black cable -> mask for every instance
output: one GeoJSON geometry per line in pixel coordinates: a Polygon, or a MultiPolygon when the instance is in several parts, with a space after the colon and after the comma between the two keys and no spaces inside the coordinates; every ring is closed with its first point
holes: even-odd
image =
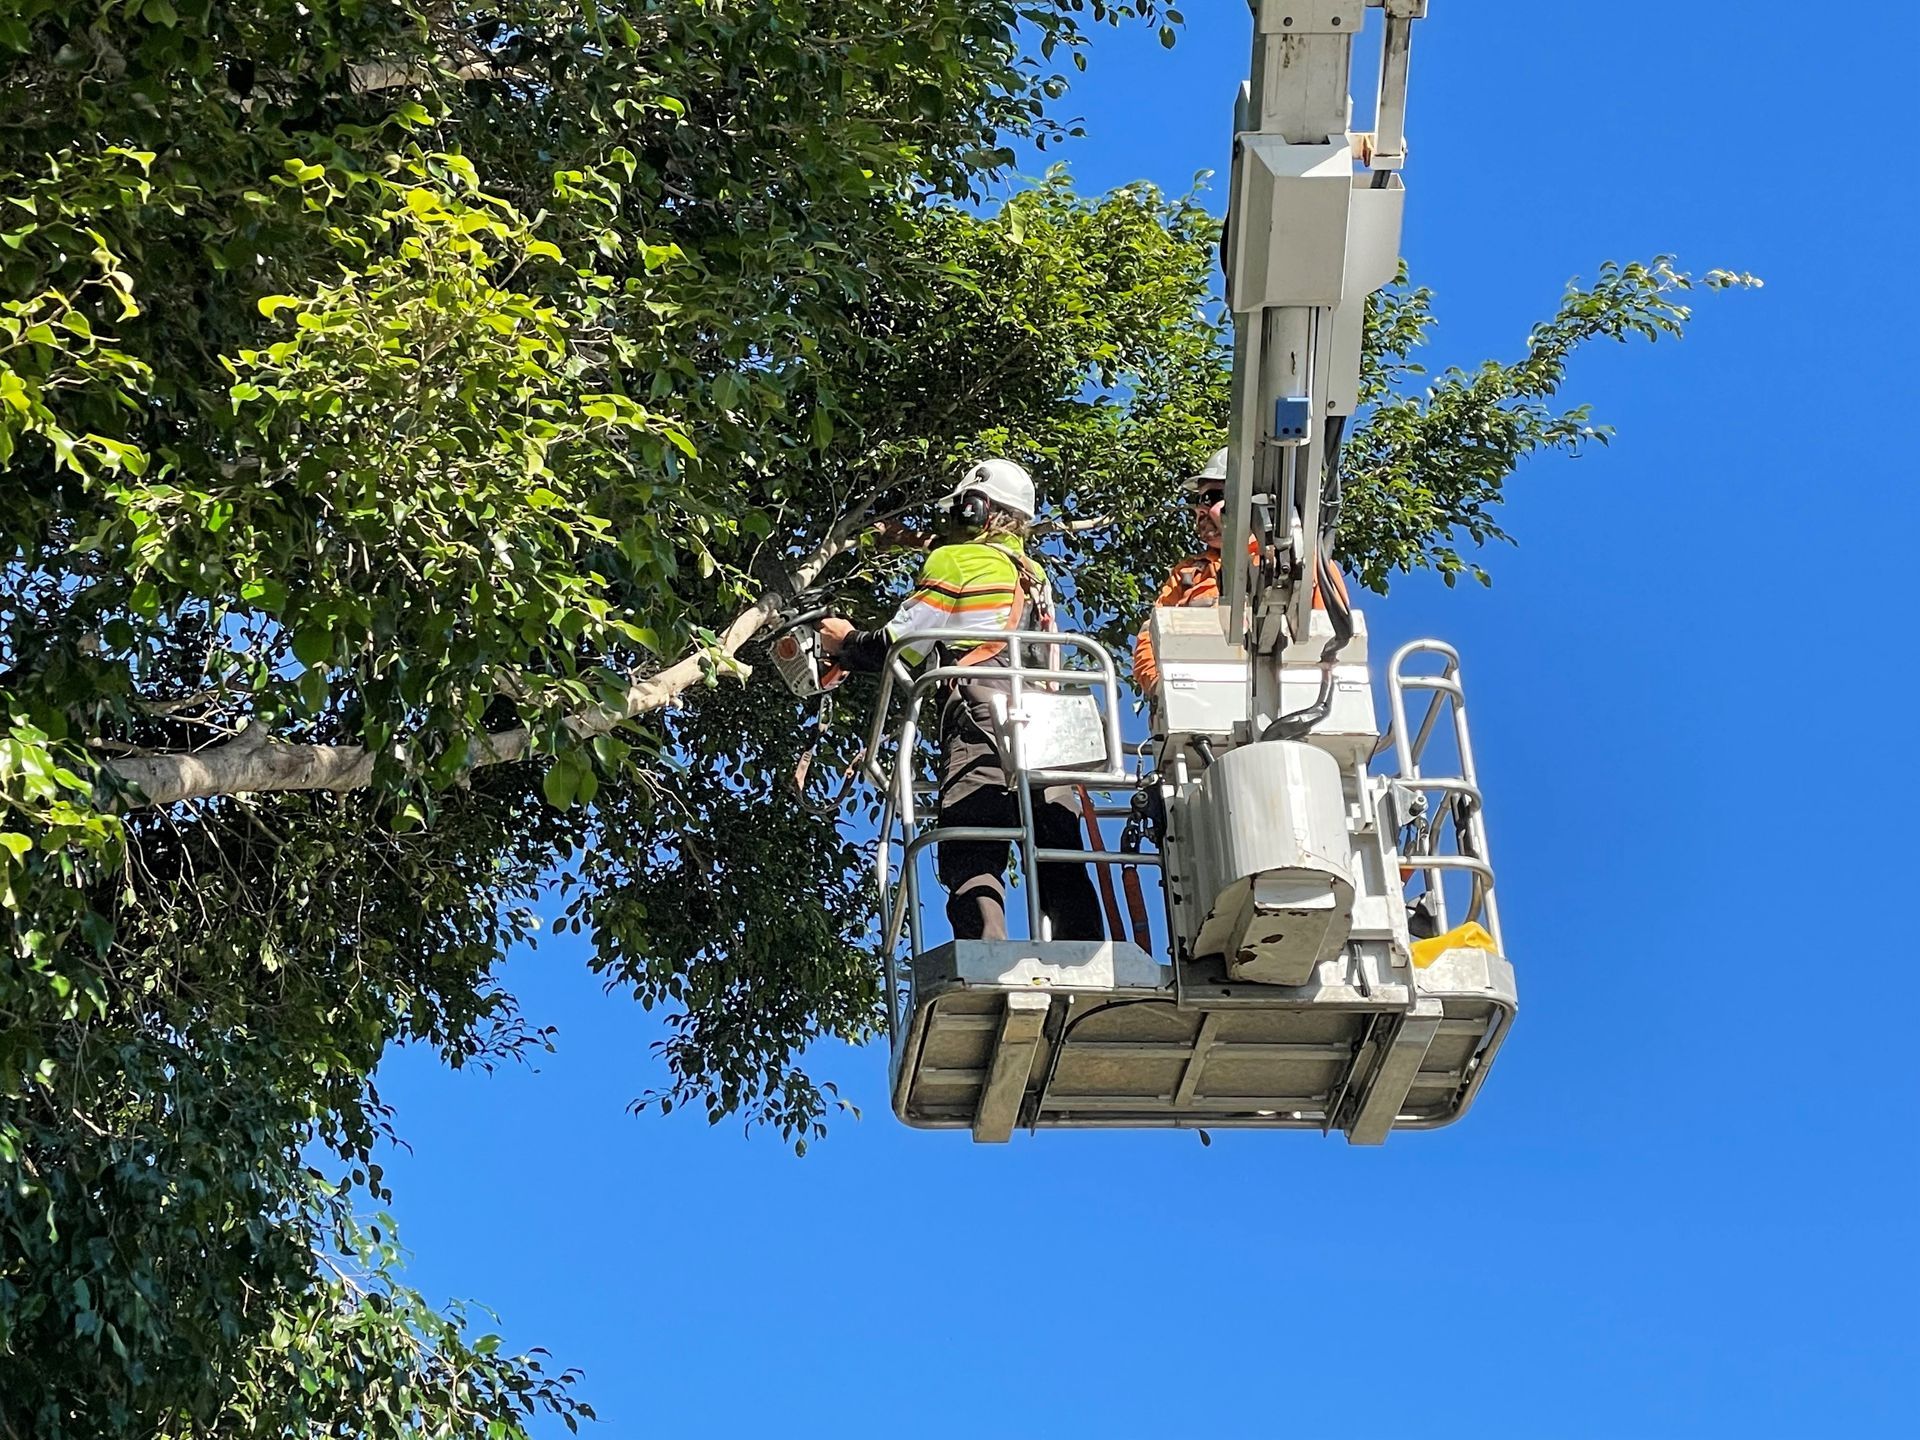
{"type": "Polygon", "coordinates": [[[1260,740],[1299,740],[1330,713],[1335,689],[1335,662],[1339,653],[1354,635],[1352,607],[1338,583],[1324,546],[1316,546],[1316,576],[1334,631],[1321,655],[1322,680],[1316,700],[1304,709],[1278,717],[1261,732],[1260,740]]]}
{"type": "Polygon", "coordinates": [[[1322,530],[1329,540],[1336,525],[1342,487],[1339,466],[1347,416],[1332,416],[1326,423],[1325,457],[1323,465],[1323,483],[1322,530]]]}
{"type": "Polygon", "coordinates": [[[1314,702],[1302,710],[1278,717],[1261,732],[1261,740],[1298,740],[1330,714],[1335,688],[1333,665],[1337,656],[1352,638],[1355,629],[1351,604],[1338,578],[1331,557],[1335,546],[1342,493],[1340,462],[1347,417],[1335,415],[1326,420],[1321,509],[1315,547],[1315,579],[1335,632],[1321,654],[1322,682],[1314,702]]]}

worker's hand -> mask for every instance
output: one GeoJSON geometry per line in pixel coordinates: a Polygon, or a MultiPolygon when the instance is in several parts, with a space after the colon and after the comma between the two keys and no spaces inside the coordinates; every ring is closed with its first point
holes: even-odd
{"type": "Polygon", "coordinates": [[[855,627],[851,622],[841,617],[831,616],[822,619],[817,626],[822,648],[828,657],[837,657],[847,637],[854,631],[855,627]]]}

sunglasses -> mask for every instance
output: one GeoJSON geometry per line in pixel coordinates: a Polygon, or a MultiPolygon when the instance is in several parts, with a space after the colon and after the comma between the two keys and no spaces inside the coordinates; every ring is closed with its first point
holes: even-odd
{"type": "Polygon", "coordinates": [[[1224,502],[1224,489],[1209,488],[1195,493],[1193,497],[1193,504],[1204,507],[1209,507],[1224,502]]]}

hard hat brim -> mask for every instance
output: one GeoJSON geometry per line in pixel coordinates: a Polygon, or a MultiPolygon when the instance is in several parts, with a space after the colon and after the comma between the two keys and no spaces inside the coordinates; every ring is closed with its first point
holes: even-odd
{"type": "Polygon", "coordinates": [[[1207,466],[1200,472],[1188,478],[1185,482],[1185,488],[1189,491],[1196,491],[1205,485],[1214,484],[1225,486],[1229,467],[1229,452],[1223,448],[1210,456],[1207,466]]]}

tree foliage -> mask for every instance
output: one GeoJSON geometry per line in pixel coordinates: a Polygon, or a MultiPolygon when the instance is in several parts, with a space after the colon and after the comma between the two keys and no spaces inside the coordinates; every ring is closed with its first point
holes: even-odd
{"type": "MultiPolygon", "coordinates": [[[[391,1045],[431,1044],[453,1065],[499,1063],[549,1041],[492,978],[551,876],[611,986],[670,1017],[659,1102],[767,1122],[804,1145],[834,1098],[798,1062],[817,1036],[866,1037],[878,1011],[863,852],[792,784],[803,754],[824,774],[850,759],[851,734],[799,724],[786,694],[747,667],[771,615],[801,587],[871,607],[903,567],[865,538],[871,519],[923,506],[963,457],[1003,450],[1033,465],[1065,525],[1051,542],[1088,624],[1116,639],[1184,538],[1168,519],[1177,481],[1220,441],[1227,393],[1208,216],[1144,185],[1082,199],[1061,174],[988,205],[1016,145],[1068,133],[1050,109],[1097,24],[1178,22],[1152,0],[520,1],[479,9],[373,0],[5,0],[0,17],[0,825],[0,1435],[516,1435],[535,1412],[584,1416],[571,1382],[401,1285],[376,1154],[391,1124],[370,1077],[391,1045]]],[[[1371,419],[1350,439],[1346,558],[1370,584],[1420,565],[1460,571],[1459,541],[1494,539],[1501,483],[1525,454],[1595,438],[1584,410],[1555,408],[1568,355],[1587,338],[1678,333],[1680,275],[1660,264],[1608,268],[1533,336],[1526,358],[1413,386],[1409,357],[1430,321],[1426,292],[1402,288],[1380,301],[1369,350],[1371,419]]]]}
{"type": "MultiPolygon", "coordinates": [[[[1530,332],[1523,357],[1513,362],[1483,361],[1473,371],[1451,367],[1420,391],[1409,384],[1426,372],[1411,358],[1434,322],[1431,291],[1401,283],[1373,297],[1364,349],[1361,395],[1365,419],[1345,448],[1340,557],[1371,588],[1384,594],[1393,574],[1431,568],[1450,586],[1464,572],[1486,584],[1487,572],[1455,547],[1512,540],[1494,519],[1507,479],[1527,456],[1543,450],[1571,456],[1611,436],[1611,428],[1593,423],[1589,405],[1557,405],[1572,354],[1592,339],[1679,338],[1692,312],[1679,298],[1696,284],[1664,255],[1646,263],[1605,263],[1592,283],[1570,282],[1554,315],[1530,332]]],[[[1711,290],[1760,284],[1751,276],[1715,269],[1698,282],[1711,290]]]]}

